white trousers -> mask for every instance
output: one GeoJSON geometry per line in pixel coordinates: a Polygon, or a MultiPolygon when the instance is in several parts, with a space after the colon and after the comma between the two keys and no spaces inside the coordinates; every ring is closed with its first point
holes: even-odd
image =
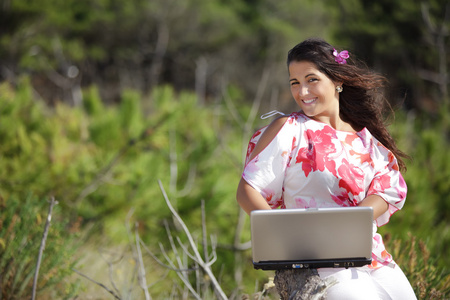
{"type": "Polygon", "coordinates": [[[321,278],[325,278],[329,276],[332,276],[339,282],[327,290],[327,300],[357,300],[361,299],[366,300],[415,300],[417,299],[411,286],[408,280],[398,265],[394,268],[385,266],[374,270],[366,267],[343,269],[345,268],[322,268],[317,270],[321,278]]]}

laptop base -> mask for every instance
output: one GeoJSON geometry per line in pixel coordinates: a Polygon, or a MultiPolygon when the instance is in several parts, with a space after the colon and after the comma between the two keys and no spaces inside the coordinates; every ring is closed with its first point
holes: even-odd
{"type": "Polygon", "coordinates": [[[339,268],[360,267],[371,264],[372,260],[365,258],[355,258],[353,259],[331,259],[326,261],[322,260],[316,260],[294,261],[269,261],[253,262],[254,267],[255,269],[268,270],[293,269],[309,269],[326,268],[339,268]]]}

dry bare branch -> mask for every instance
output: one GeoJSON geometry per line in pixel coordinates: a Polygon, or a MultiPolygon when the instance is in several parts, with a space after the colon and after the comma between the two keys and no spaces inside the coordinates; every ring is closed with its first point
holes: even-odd
{"type": "MultiPolygon", "coordinates": [[[[179,268],[181,269],[185,269],[187,266],[181,261],[181,257],[178,252],[178,250],[174,242],[172,234],[170,230],[168,222],[165,220],[164,219],[164,223],[169,241],[170,244],[173,252],[178,263],[179,268]]],[[[183,275],[187,277],[187,273],[184,271],[183,270],[183,275]]]]}
{"type": "Polygon", "coordinates": [[[159,77],[163,63],[163,59],[165,55],[167,48],[169,40],[170,32],[168,25],[164,21],[160,20],[157,30],[158,34],[155,51],[154,50],[154,55],[151,66],[149,71],[150,83],[152,87],[157,85],[159,81],[159,77]]]}
{"type": "Polygon", "coordinates": [[[245,222],[247,219],[247,215],[243,209],[240,209],[239,212],[238,221],[236,225],[234,242],[233,247],[233,249],[238,250],[246,250],[250,248],[251,246],[251,240],[246,243],[242,243],[240,242],[241,236],[242,233],[244,228],[245,222]]]}
{"type": "Polygon", "coordinates": [[[195,81],[195,89],[199,103],[202,107],[203,106],[205,102],[206,90],[206,82],[208,71],[208,62],[205,56],[201,56],[196,60],[195,81]]]}
{"type": "Polygon", "coordinates": [[[113,264],[118,262],[121,261],[124,256],[123,253],[120,257],[116,262],[111,262],[111,261],[106,259],[100,251],[100,254],[104,261],[107,263],[108,267],[108,275],[113,288],[118,295],[121,296],[120,292],[117,287],[113,279],[113,264]]]}
{"type": "Polygon", "coordinates": [[[215,236],[210,236],[211,243],[211,247],[212,251],[210,255],[210,257],[208,257],[209,263],[208,261],[207,265],[210,266],[217,260],[217,251],[216,253],[217,245],[217,240],[215,236]]]}
{"type": "MultiPolygon", "coordinates": [[[[201,298],[199,294],[195,291],[188,279],[184,274],[186,273],[184,272],[175,272],[189,290],[195,298],[201,300],[201,298]]],[[[176,266],[167,254],[162,244],[160,242],[160,248],[162,252],[163,255],[172,268],[176,269],[176,266]]]]}
{"type": "Polygon", "coordinates": [[[428,4],[421,2],[421,8],[422,18],[428,30],[428,35],[425,36],[430,44],[435,47],[438,53],[438,72],[432,72],[424,70],[419,70],[418,73],[421,78],[437,83],[439,86],[440,91],[445,103],[448,102],[448,82],[449,80],[447,62],[447,49],[445,41],[445,38],[449,36],[448,22],[450,19],[450,2],[447,2],[445,9],[444,19],[441,24],[433,24],[431,18],[428,4]]]}
{"type": "Polygon", "coordinates": [[[136,246],[138,257],[138,267],[139,265],[138,272],[139,286],[143,289],[145,297],[146,300],[151,300],[151,298],[150,294],[148,290],[148,284],[147,286],[145,267],[143,261],[141,249],[140,244],[140,238],[137,231],[137,225],[136,223],[135,232],[135,238],[136,246]]]}
{"type": "Polygon", "coordinates": [[[252,125],[253,125],[260,107],[267,82],[269,78],[270,73],[268,69],[266,68],[263,72],[262,76],[258,85],[257,92],[254,99],[251,110],[249,114],[246,122],[244,128],[245,132],[246,132],[251,129],[252,125]]]}
{"type": "Polygon", "coordinates": [[[112,295],[113,295],[115,299],[121,300],[121,298],[113,291],[107,287],[103,284],[99,282],[98,282],[84,274],[79,271],[75,269],[71,269],[75,272],[81,276],[98,285],[103,288],[112,295]]]}
{"type": "Polygon", "coordinates": [[[427,27],[428,31],[432,33],[436,33],[436,26],[432,23],[429,12],[429,8],[428,4],[422,2],[421,4],[421,8],[422,18],[424,22],[427,27]]]}
{"type": "Polygon", "coordinates": [[[174,194],[176,193],[178,176],[177,152],[176,147],[176,133],[174,128],[169,129],[169,173],[170,177],[169,186],[169,191],[174,194]]]}
{"type": "Polygon", "coordinates": [[[192,164],[189,169],[188,176],[184,187],[182,190],[178,190],[176,194],[178,198],[179,197],[183,197],[187,195],[191,192],[194,185],[195,180],[197,172],[196,174],[197,167],[196,164],[192,164]]]}
{"type": "Polygon", "coordinates": [[[195,256],[190,253],[189,254],[189,249],[183,244],[179,237],[177,237],[178,244],[179,244],[185,254],[195,262],[198,263],[195,256]]]}
{"type": "Polygon", "coordinates": [[[176,134],[175,129],[172,128],[169,133],[170,149],[169,157],[170,179],[169,188],[170,192],[174,194],[178,197],[182,197],[188,195],[191,191],[194,185],[196,174],[196,165],[192,164],[189,169],[188,177],[184,187],[182,190],[178,190],[177,186],[178,176],[178,157],[176,147],[176,134]]]}
{"type": "Polygon", "coordinates": [[[203,198],[201,201],[201,208],[202,228],[202,238],[203,254],[205,259],[205,263],[208,263],[209,259],[207,241],[206,235],[207,235],[206,225],[206,221],[205,202],[203,198]]]}
{"type": "Polygon", "coordinates": [[[36,296],[37,282],[39,274],[40,264],[41,266],[42,256],[44,251],[49,229],[52,216],[53,207],[57,204],[58,204],[58,200],[57,202],[54,197],[51,197],[50,204],[48,212],[48,214],[40,246],[36,266],[32,290],[32,295],[31,299],[34,300],[36,296]]]}
{"type": "Polygon", "coordinates": [[[177,212],[173,207],[170,202],[162,184],[160,180],[158,180],[159,185],[162,193],[167,205],[169,208],[172,214],[176,219],[179,223],[187,237],[190,245],[195,254],[196,260],[199,264],[199,265],[209,277],[214,288],[216,294],[219,298],[223,299],[227,299],[227,297],[220,286],[210,267],[206,265],[199,252],[196,244],[189,230],[182,219],[177,212]]]}
{"type": "Polygon", "coordinates": [[[140,240],[141,245],[146,251],[158,264],[167,269],[170,270],[177,272],[181,272],[192,271],[196,270],[196,268],[185,268],[187,269],[172,268],[172,267],[168,265],[163,263],[152,251],[144,244],[142,240],[140,240]]]}
{"type": "Polygon", "coordinates": [[[225,84],[223,84],[222,88],[222,92],[223,98],[225,101],[226,106],[231,115],[238,125],[242,127],[244,122],[242,118],[240,116],[238,110],[232,101],[229,95],[226,91],[225,84]]]}

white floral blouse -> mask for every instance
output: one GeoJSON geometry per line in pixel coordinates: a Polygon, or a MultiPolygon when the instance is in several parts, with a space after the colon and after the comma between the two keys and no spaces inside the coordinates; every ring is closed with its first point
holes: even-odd
{"type": "Polygon", "coordinates": [[[388,223],[390,216],[404,205],[407,189],[405,182],[399,171],[397,161],[393,154],[365,129],[355,133],[339,131],[328,125],[311,119],[299,112],[294,112],[288,118],[283,126],[272,141],[256,156],[251,161],[247,160],[266,127],[259,130],[252,136],[248,146],[246,164],[242,177],[245,181],[262,194],[272,208],[299,208],[349,206],[355,206],[368,196],[373,194],[380,195],[389,205],[388,211],[374,221],[372,263],[371,267],[376,268],[386,265],[395,265],[390,254],[386,251],[381,236],[376,231],[378,227],[388,223]]]}

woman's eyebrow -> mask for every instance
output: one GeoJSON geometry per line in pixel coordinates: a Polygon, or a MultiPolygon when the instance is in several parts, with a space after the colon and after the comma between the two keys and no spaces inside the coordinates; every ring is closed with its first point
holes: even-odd
{"type": "MultiPolygon", "coordinates": [[[[316,74],[312,73],[305,75],[305,78],[307,78],[311,76],[318,76],[316,74]]],[[[289,82],[294,81],[299,81],[295,78],[293,78],[289,80],[289,82]]]]}

